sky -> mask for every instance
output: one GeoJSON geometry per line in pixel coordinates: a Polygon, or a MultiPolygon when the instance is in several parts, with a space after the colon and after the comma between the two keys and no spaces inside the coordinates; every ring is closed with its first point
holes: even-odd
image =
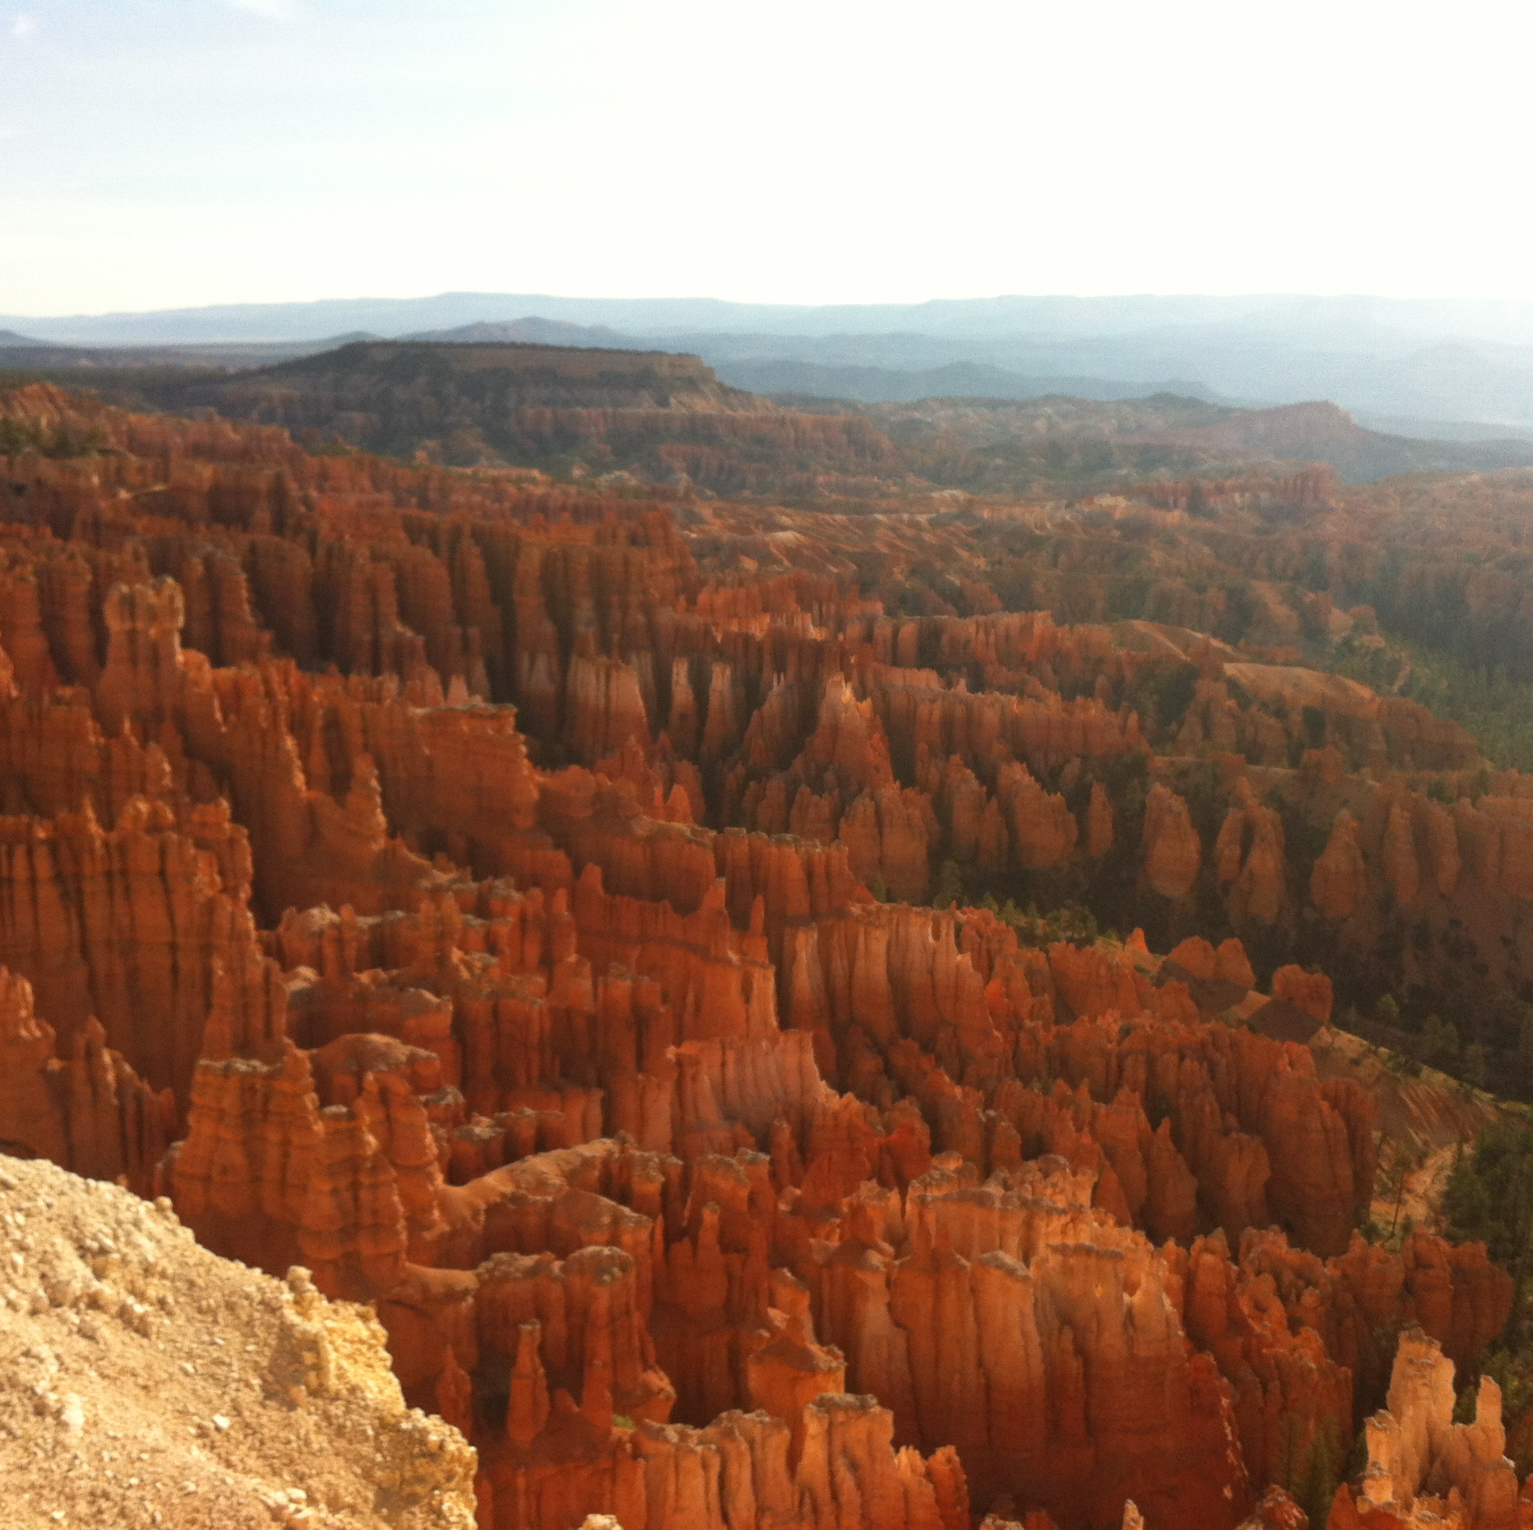
{"type": "Polygon", "coordinates": [[[1533,6],[1459,4],[1061,0],[907,5],[888,0],[178,0],[0,0],[0,312],[33,316],[461,290],[614,297],[707,296],[762,302],[893,302],[1017,293],[1363,292],[1394,296],[1533,298],[1526,77],[1533,6]]]}

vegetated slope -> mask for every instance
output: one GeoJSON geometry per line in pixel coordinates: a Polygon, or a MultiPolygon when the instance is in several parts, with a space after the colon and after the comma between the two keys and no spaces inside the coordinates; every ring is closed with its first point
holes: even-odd
{"type": "Polygon", "coordinates": [[[1143,397],[1165,390],[1196,397],[1200,389],[1195,383],[1150,383],[1075,376],[1031,376],[978,361],[955,361],[941,366],[917,369],[900,369],[870,365],[817,363],[769,357],[716,361],[720,375],[739,386],[768,395],[798,393],[865,403],[915,402],[935,398],[1002,398],[1031,399],[1060,396],[1108,400],[1143,397]]]}
{"type": "MultiPolygon", "coordinates": [[[[278,428],[133,415],[52,388],[0,397],[0,963],[0,1139],[19,1152],[166,1198],[206,1249],[279,1274],[300,1263],[328,1297],[375,1302],[404,1399],[454,1422],[479,1449],[478,1517],[496,1530],[574,1530],[593,1509],[645,1530],[967,1530],[975,1513],[1049,1516],[1060,1529],[1235,1530],[1326,1518],[1362,1419],[1387,1402],[1403,1435],[1428,1439],[1427,1478],[1385,1459],[1356,1488],[1407,1507],[1427,1483],[1458,1490],[1457,1530],[1490,1530],[1508,1483],[1493,1393],[1475,1425],[1452,1425],[1452,1370],[1471,1375],[1526,1292],[1475,1243],[1373,1220],[1381,1125],[1438,1147],[1443,1120],[1476,1121],[1425,1074],[1386,1096],[1369,1055],[1330,1031],[1337,990],[1402,1061],[1518,1080],[1517,992],[1533,970],[1533,782],[1484,768],[1465,730],[1333,671],[1340,650],[1382,642],[1356,591],[1402,592],[1513,523],[1498,502],[1421,527],[1378,490],[1344,491],[1324,471],[1166,482],[1080,504],[923,494],[814,510],[578,488],[299,448],[278,428]]],[[[1520,613],[1515,575],[1486,585],[1482,610],[1520,613]]]]}
{"type": "Polygon", "coordinates": [[[269,1530],[280,1524],[330,1530],[472,1530],[474,1456],[457,1432],[437,1418],[406,1409],[375,1317],[366,1310],[326,1301],[300,1269],[281,1282],[199,1248],[165,1201],[155,1206],[116,1186],[73,1176],[50,1165],[0,1157],[0,1221],[6,1258],[0,1302],[0,1482],[8,1530],[53,1530],[60,1525],[226,1530],[269,1530]]]}
{"type": "Polygon", "coordinates": [[[452,328],[405,335],[401,339],[414,342],[463,343],[525,343],[556,346],[648,351],[681,349],[673,346],[663,347],[605,326],[588,326],[530,316],[523,319],[506,322],[477,322],[452,328]]]}
{"type": "Polygon", "coordinates": [[[620,474],[639,483],[695,484],[712,492],[768,498],[870,497],[931,486],[985,493],[1098,492],[1157,476],[1205,471],[1232,464],[1326,461],[1354,481],[1425,469],[1491,470],[1533,460],[1533,442],[1428,442],[1367,432],[1333,406],[1317,404],[1249,411],[1170,394],[1104,401],[1057,396],[1021,400],[925,398],[904,404],[860,405],[834,399],[785,397],[774,402],[723,384],[698,358],[592,344],[601,332],[533,320],[449,331],[473,343],[365,342],[253,370],[274,348],[209,347],[171,352],[74,352],[18,347],[5,350],[15,382],[50,377],[67,381],[86,367],[100,396],[119,403],[184,410],[211,407],[228,416],[292,427],[313,444],[341,442],[409,459],[418,454],[454,465],[522,465],[574,476],[620,474]],[[580,339],[579,346],[531,342],[580,339]]]}
{"type": "Polygon", "coordinates": [[[324,432],[365,448],[408,457],[418,451],[456,465],[502,462],[568,471],[620,471],[647,483],[688,479],[718,492],[875,494],[927,484],[985,492],[1024,492],[1043,484],[1104,488],[1156,474],[1191,471],[1220,463],[1327,461],[1354,481],[1427,468],[1492,468],[1533,461],[1533,443],[1427,443],[1366,432],[1335,406],[1316,404],[1253,412],[1165,394],[1121,403],[1051,397],[1027,402],[927,399],[910,405],[776,404],[721,383],[698,358],[652,352],[489,342],[465,345],[415,342],[361,344],[217,382],[191,380],[143,391],[170,408],[202,403],[234,417],[324,432]]]}
{"type": "Polygon", "coordinates": [[[0,368],[7,372],[59,373],[76,385],[116,387],[145,382],[139,374],[147,370],[160,374],[230,372],[262,367],[328,350],[369,337],[358,335],[335,335],[312,341],[189,345],[84,347],[51,344],[0,331],[0,368]]]}
{"type": "Polygon", "coordinates": [[[1329,463],[1349,482],[1363,482],[1402,474],[1435,471],[1492,470],[1529,464],[1533,443],[1515,439],[1470,442],[1421,440],[1378,433],[1359,426],[1350,415],[1329,402],[1311,402],[1263,410],[1244,410],[1217,424],[1183,428],[1172,439],[1233,457],[1290,459],[1298,458],[1329,463]]]}
{"type": "Polygon", "coordinates": [[[368,449],[408,458],[418,452],[457,465],[508,462],[542,467],[623,472],[661,483],[692,477],[717,489],[777,488],[790,482],[811,493],[820,472],[854,480],[864,476],[885,491],[904,475],[887,442],[868,422],[849,417],[799,417],[753,395],[720,383],[699,358],[665,353],[513,344],[400,343],[363,344],[211,385],[192,383],[154,395],[169,405],[206,404],[234,417],[323,432],[368,449]]]}
{"type": "Polygon", "coordinates": [[[1113,401],[1052,396],[1024,401],[930,398],[911,405],[864,406],[863,412],[883,427],[924,475],[935,481],[981,493],[1022,492],[1035,486],[1075,484],[1100,491],[1160,474],[1217,471],[1220,466],[1320,462],[1332,465],[1347,482],[1363,482],[1403,473],[1446,470],[1492,471],[1533,462],[1533,443],[1522,441],[1436,442],[1384,435],[1358,426],[1349,415],[1329,403],[1297,404],[1268,409],[1244,409],[1171,394],[1158,394],[1148,398],[1113,401]]]}

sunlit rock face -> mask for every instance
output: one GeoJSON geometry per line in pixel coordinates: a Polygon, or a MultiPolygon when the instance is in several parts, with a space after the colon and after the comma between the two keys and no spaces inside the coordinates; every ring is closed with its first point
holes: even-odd
{"type": "MultiPolygon", "coordinates": [[[[1426,1525],[1429,1509],[1474,1530],[1517,1522],[1494,1389],[1472,1425],[1451,1424],[1453,1366],[1472,1364],[1506,1321],[1512,1282],[1479,1248],[1415,1231],[1390,1253],[1354,1231],[1374,1196],[1379,1100],[1317,1044],[1337,995],[1302,943],[1316,932],[1364,963],[1398,918],[1496,932],[1533,893],[1533,796],[1510,774],[1469,791],[1462,731],[1352,683],[1151,619],[1066,625],[983,597],[964,531],[932,513],[859,517],[647,498],[300,450],[278,429],[141,417],[39,387],[0,397],[4,417],[92,434],[97,454],[7,457],[0,611],[0,1133],[7,1150],[164,1198],[206,1249],[280,1276],[301,1265],[326,1297],[374,1304],[405,1401],[454,1423],[474,1446],[483,1530],[575,1530],[593,1513],[633,1530],[964,1530],[967,1525],[1291,1530],[1300,1512],[1283,1491],[1339,1470],[1364,1409],[1372,1462],[1331,1523],[1426,1525]],[[947,569],[970,614],[891,615],[846,556],[855,532],[886,557],[947,569]]],[[[993,512],[1046,534],[1040,507],[993,512]]]]}

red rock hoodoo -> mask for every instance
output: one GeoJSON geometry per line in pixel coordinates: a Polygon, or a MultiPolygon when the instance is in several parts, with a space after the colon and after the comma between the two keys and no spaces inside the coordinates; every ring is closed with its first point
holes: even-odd
{"type": "MultiPolygon", "coordinates": [[[[1513,976],[1533,971],[1519,923],[1533,894],[1533,783],[1506,772],[1469,789],[1472,740],[1407,703],[1165,622],[1207,620],[1197,590],[1165,588],[1144,620],[1059,625],[1047,610],[896,616],[859,588],[841,515],[772,541],[723,501],[677,517],[665,500],[297,449],[280,429],[130,415],[40,386],[0,397],[0,417],[94,432],[102,452],[0,457],[0,1146],[168,1201],[204,1248],[279,1276],[302,1265],[325,1295],[375,1304],[405,1401],[454,1423],[476,1448],[480,1530],[575,1530],[593,1513],[631,1530],[1043,1530],[1218,1530],[1303,1523],[1291,1497],[1335,1482],[1365,1411],[1370,1467],[1337,1497],[1331,1525],[1414,1525],[1439,1497],[1469,1530],[1521,1522],[1492,1382],[1471,1425],[1451,1423],[1453,1366],[1470,1368],[1507,1319],[1513,1283],[1483,1252],[1418,1228],[1391,1250],[1357,1232],[1374,1199],[1381,1103],[1316,1041],[1339,1000],[1314,953],[1366,968],[1403,920],[1506,947],[1513,976]]],[[[929,506],[900,535],[980,589],[972,552],[929,506]]],[[[1013,521],[1052,535],[1044,508],[1018,506],[1013,521]]]]}

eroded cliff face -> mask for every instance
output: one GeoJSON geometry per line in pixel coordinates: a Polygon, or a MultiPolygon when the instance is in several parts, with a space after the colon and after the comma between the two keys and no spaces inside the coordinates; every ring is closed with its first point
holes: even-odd
{"type": "MultiPolygon", "coordinates": [[[[455,1424],[476,1447],[480,1530],[573,1530],[593,1511],[635,1530],[962,1530],[977,1516],[1077,1530],[1141,1523],[1153,1530],[1295,1524],[1276,1486],[1308,1484],[1385,1394],[1390,1338],[1411,1324],[1469,1365],[1506,1321],[1512,1284],[1483,1254],[1419,1231],[1390,1254],[1354,1232],[1375,1183],[1375,1100],[1287,1034],[1325,1024],[1334,998],[1325,975],[1271,960],[1303,916],[1364,939],[1392,910],[1499,925],[1521,898],[1522,782],[1448,805],[1405,781],[1348,773],[1331,743],[1289,761],[1287,728],[1361,716],[1387,762],[1407,735],[1354,692],[1267,674],[1183,636],[1206,726],[1235,729],[1228,752],[1198,762],[1132,700],[1173,638],[1015,614],[918,620],[888,616],[833,567],[711,577],[729,508],[691,533],[653,504],[299,452],[279,432],[133,418],[33,389],[6,407],[98,430],[110,455],[10,458],[0,608],[0,1133],[8,1149],[165,1198],[204,1248],[279,1276],[300,1265],[327,1298],[375,1303],[404,1399],[455,1424]],[[1115,887],[1164,938],[1067,938],[979,891],[1042,897],[1115,887]],[[1324,824],[1309,872],[1294,854],[1324,824]]],[[[1460,749],[1455,735],[1412,724],[1410,749],[1460,749]]]]}

